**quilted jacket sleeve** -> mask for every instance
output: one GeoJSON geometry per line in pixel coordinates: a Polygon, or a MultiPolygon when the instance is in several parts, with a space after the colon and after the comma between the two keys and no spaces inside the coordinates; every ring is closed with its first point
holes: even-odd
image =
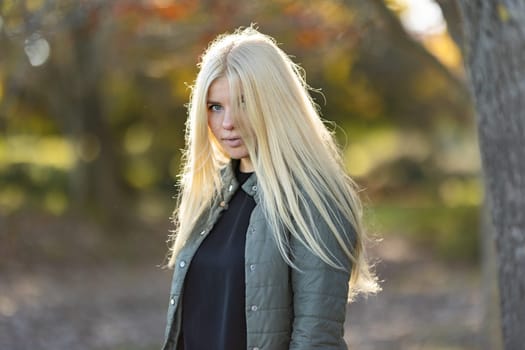
{"type": "MultiPolygon", "coordinates": [[[[289,350],[307,350],[312,349],[335,350],[347,349],[344,339],[344,325],[348,292],[348,283],[350,275],[351,263],[340,248],[335,239],[330,233],[324,220],[318,218],[315,222],[327,246],[340,262],[346,264],[346,270],[337,269],[330,266],[324,262],[296,240],[292,239],[291,244],[295,253],[294,262],[300,271],[292,268],[291,273],[293,296],[293,308],[294,314],[292,334],[289,350]]],[[[343,236],[353,243],[355,236],[355,232],[350,224],[346,222],[340,229],[343,236]]]]}

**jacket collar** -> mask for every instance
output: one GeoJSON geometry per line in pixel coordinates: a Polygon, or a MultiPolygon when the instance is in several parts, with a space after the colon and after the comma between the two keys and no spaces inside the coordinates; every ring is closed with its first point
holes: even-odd
{"type": "MultiPolygon", "coordinates": [[[[221,191],[222,197],[224,201],[229,202],[229,201],[239,186],[238,182],[235,175],[235,169],[239,166],[240,160],[236,159],[232,159],[221,171],[221,177],[223,186],[221,191]]],[[[257,178],[254,171],[247,180],[243,184],[241,187],[243,191],[252,197],[253,197],[257,204],[260,198],[259,192],[259,188],[257,178]]]]}

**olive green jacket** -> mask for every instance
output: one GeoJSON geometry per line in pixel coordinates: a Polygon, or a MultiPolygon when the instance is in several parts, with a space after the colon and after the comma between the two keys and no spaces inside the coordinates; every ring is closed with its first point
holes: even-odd
{"type": "MultiPolygon", "coordinates": [[[[246,236],[245,257],[245,308],[247,332],[247,350],[268,350],[347,349],[343,337],[349,275],[351,264],[345,257],[333,238],[325,237],[324,242],[338,260],[347,262],[348,271],[338,270],[329,266],[292,238],[290,243],[294,254],[294,262],[299,270],[290,268],[283,259],[278,250],[260,204],[260,194],[255,173],[242,185],[242,190],[254,198],[256,205],[252,212],[246,236]]],[[[166,333],[162,350],[175,350],[181,327],[181,299],[183,295],[184,280],[193,256],[201,243],[205,238],[239,186],[231,164],[222,171],[223,188],[222,196],[214,201],[209,210],[199,218],[189,239],[178,255],[174,271],[168,308],[166,333]]],[[[355,231],[349,226],[344,228],[348,237],[353,240],[355,231]]],[[[320,232],[327,232],[327,228],[323,228],[323,220],[318,220],[320,232]]]]}

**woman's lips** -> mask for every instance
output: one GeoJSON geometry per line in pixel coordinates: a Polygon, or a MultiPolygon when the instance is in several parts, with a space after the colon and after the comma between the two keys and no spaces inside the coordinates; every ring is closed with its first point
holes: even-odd
{"type": "Polygon", "coordinates": [[[223,138],[223,143],[230,147],[238,147],[242,145],[242,139],[240,138],[223,138]]]}

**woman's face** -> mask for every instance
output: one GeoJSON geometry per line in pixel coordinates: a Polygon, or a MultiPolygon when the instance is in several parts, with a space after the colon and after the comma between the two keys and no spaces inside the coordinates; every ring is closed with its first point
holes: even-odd
{"type": "Polygon", "coordinates": [[[208,124],[213,134],[224,150],[232,159],[240,159],[240,170],[244,172],[249,172],[253,171],[253,166],[250,160],[248,151],[238,131],[233,123],[232,109],[230,105],[230,93],[229,84],[227,78],[222,77],[215,80],[210,86],[207,97],[207,108],[208,124]]]}

